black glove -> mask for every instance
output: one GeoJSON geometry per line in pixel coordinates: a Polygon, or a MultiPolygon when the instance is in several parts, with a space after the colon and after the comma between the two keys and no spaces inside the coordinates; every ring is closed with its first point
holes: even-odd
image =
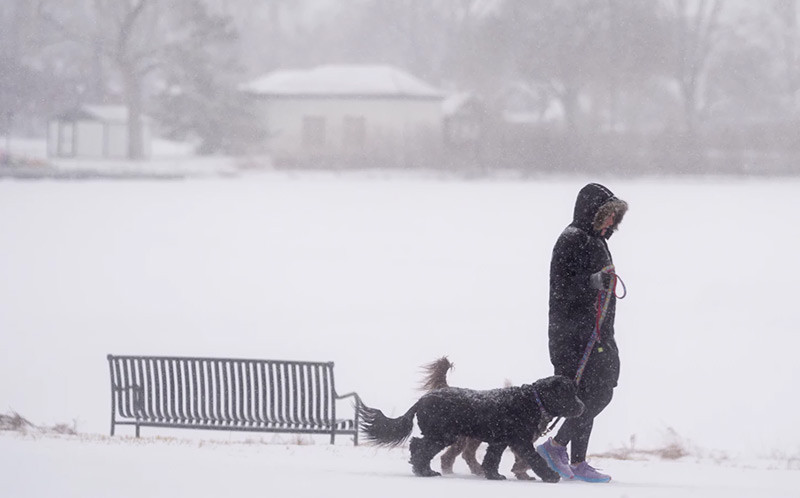
{"type": "Polygon", "coordinates": [[[609,289],[612,283],[613,277],[611,273],[606,272],[602,271],[598,271],[590,276],[590,284],[592,288],[605,291],[609,289]]]}

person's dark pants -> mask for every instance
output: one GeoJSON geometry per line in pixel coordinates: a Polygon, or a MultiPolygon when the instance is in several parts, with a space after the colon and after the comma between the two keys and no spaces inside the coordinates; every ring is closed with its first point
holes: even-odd
{"type": "Polygon", "coordinates": [[[580,417],[567,418],[554,438],[558,444],[565,446],[571,442],[571,463],[575,464],[585,461],[590,437],[592,431],[594,418],[610,403],[613,395],[613,387],[607,384],[594,384],[588,383],[579,385],[578,396],[585,405],[585,411],[580,417]]]}

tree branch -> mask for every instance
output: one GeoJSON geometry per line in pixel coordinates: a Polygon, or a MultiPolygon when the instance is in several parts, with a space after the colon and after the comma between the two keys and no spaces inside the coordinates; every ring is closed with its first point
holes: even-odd
{"type": "Polygon", "coordinates": [[[45,23],[53,28],[64,40],[82,44],[91,43],[91,38],[77,32],[70,30],[65,23],[59,20],[51,13],[47,9],[47,4],[50,3],[46,0],[40,0],[37,5],[37,14],[45,23]]]}

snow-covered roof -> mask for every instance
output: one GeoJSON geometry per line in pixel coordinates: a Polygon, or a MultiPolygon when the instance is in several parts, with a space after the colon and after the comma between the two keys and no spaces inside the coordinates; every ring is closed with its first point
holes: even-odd
{"type": "Polygon", "coordinates": [[[85,105],[80,108],[91,116],[99,120],[107,122],[128,122],[128,109],[126,106],[112,105],[85,105]]]}
{"type": "Polygon", "coordinates": [[[241,90],[254,94],[268,96],[349,97],[385,97],[423,99],[441,99],[445,96],[440,90],[397,68],[386,65],[325,65],[305,70],[277,70],[242,86],[241,90]]]}
{"type": "MultiPolygon", "coordinates": [[[[128,120],[128,107],[121,105],[82,105],[79,107],[71,110],[61,115],[60,118],[71,120],[93,120],[108,123],[125,124],[128,120]]],[[[141,118],[146,122],[150,120],[147,116],[141,118]]]]}

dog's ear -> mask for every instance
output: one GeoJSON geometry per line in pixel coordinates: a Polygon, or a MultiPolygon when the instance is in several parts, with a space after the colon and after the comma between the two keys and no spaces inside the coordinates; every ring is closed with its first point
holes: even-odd
{"type": "Polygon", "coordinates": [[[557,375],[549,378],[551,388],[559,397],[568,398],[576,397],[577,387],[574,382],[565,376],[557,375]]]}
{"type": "Polygon", "coordinates": [[[566,377],[562,376],[551,376],[537,382],[537,384],[541,383],[539,387],[540,395],[546,407],[552,414],[557,416],[572,417],[580,415],[584,410],[584,406],[577,396],[577,389],[573,381],[566,377]]]}

